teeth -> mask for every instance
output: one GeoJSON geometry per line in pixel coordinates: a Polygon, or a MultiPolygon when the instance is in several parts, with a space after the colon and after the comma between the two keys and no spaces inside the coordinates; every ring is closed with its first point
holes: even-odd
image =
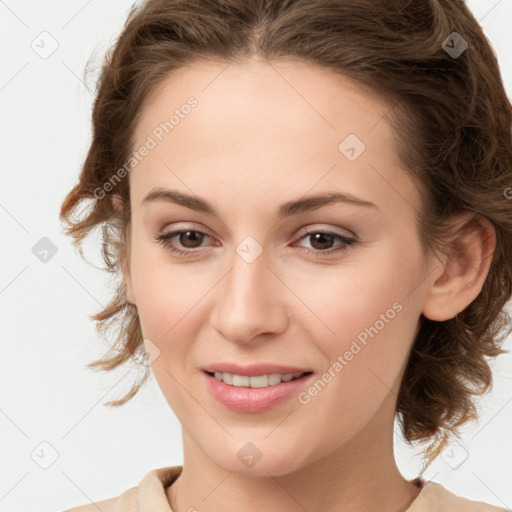
{"type": "Polygon", "coordinates": [[[249,386],[250,384],[250,378],[247,376],[243,376],[235,375],[235,373],[232,377],[232,385],[235,386],[249,386]]]}
{"type": "Polygon", "coordinates": [[[260,388],[275,385],[284,382],[290,381],[303,375],[302,371],[294,374],[274,374],[255,376],[246,376],[220,372],[215,372],[214,376],[217,380],[222,381],[227,384],[239,387],[243,387],[260,388]]]}

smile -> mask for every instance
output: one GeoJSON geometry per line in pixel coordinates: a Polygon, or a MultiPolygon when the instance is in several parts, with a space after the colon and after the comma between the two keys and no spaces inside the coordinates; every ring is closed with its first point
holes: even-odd
{"type": "Polygon", "coordinates": [[[218,372],[210,373],[209,374],[214,376],[214,378],[229,385],[239,387],[262,388],[277,385],[283,382],[288,382],[301,377],[301,376],[312,372],[300,372],[292,374],[291,373],[285,374],[276,373],[265,375],[251,376],[234,374],[226,372],[218,372]]]}
{"type": "Polygon", "coordinates": [[[310,372],[291,374],[269,374],[250,376],[218,372],[211,373],[203,370],[201,374],[204,379],[207,390],[216,401],[232,411],[240,413],[259,413],[264,412],[281,404],[300,393],[312,380],[314,373],[310,372]]]}

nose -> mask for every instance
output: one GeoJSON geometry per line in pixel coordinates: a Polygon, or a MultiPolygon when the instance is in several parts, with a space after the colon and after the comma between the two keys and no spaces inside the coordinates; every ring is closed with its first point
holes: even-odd
{"type": "Polygon", "coordinates": [[[237,344],[250,344],[263,334],[270,338],[281,333],[286,330],[289,316],[286,305],[286,288],[276,274],[268,265],[268,261],[264,252],[252,262],[247,261],[235,251],[231,267],[215,288],[214,301],[210,319],[211,325],[225,338],[237,344]]]}

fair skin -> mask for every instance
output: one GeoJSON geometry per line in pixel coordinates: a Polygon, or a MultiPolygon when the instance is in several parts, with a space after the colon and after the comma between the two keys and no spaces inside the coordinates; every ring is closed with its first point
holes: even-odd
{"type": "Polygon", "coordinates": [[[243,65],[201,61],[175,72],[156,89],[142,113],[133,139],[138,149],[157,126],[192,95],[199,103],[130,173],[131,209],[129,264],[122,269],[129,301],[138,309],[143,335],[161,350],[151,367],[163,394],[182,425],[184,457],[183,473],[166,491],[172,511],[255,511],[396,512],[405,510],[420,491],[400,474],[393,455],[393,426],[397,395],[410,350],[420,324],[420,314],[439,322],[454,317],[478,295],[487,274],[494,241],[492,227],[482,222],[459,237],[465,253],[425,260],[414,221],[422,194],[397,158],[390,128],[384,117],[390,106],[344,78],[309,64],[287,61],[267,63],[254,58],[243,65]],[[318,378],[347,350],[360,333],[371,326],[397,302],[402,308],[307,405],[299,402],[296,396],[262,413],[235,412],[218,403],[205,388],[201,367],[220,360],[239,363],[270,362],[311,368],[318,378]],[[352,194],[377,206],[371,207],[339,202],[279,219],[275,215],[282,203],[332,191],[352,194]],[[218,217],[161,199],[142,204],[145,195],[157,186],[201,197],[215,207],[218,217]],[[154,238],[175,229],[204,233],[201,238],[176,235],[171,242],[176,248],[190,251],[186,257],[176,255],[154,238]],[[356,134],[367,148],[351,162],[337,148],[348,134],[356,134]],[[236,252],[237,246],[249,235],[261,246],[262,253],[250,264],[236,252]],[[317,254],[344,246],[336,236],[322,246],[311,233],[329,231],[359,241],[327,256],[317,254]],[[250,441],[263,455],[251,468],[241,463],[236,453],[250,441]]]}

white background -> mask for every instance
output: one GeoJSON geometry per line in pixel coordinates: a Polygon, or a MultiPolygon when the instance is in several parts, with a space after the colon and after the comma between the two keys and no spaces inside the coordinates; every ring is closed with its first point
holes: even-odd
{"type": "MultiPolygon", "coordinates": [[[[0,275],[1,344],[0,365],[0,511],[56,511],[116,496],[138,483],[147,471],[158,467],[182,464],[181,432],[179,424],[153,379],[122,408],[108,408],[101,404],[123,395],[136,375],[127,367],[110,374],[88,370],[84,366],[104,352],[103,342],[95,335],[94,322],[88,318],[111,296],[106,275],[84,262],[74,250],[57,219],[61,202],[75,182],[90,141],[90,111],[93,97],[83,83],[83,70],[93,51],[99,60],[118,34],[132,1],[126,0],[94,0],[40,1],[0,0],[0,41],[2,63],[0,68],[1,142],[0,224],[2,245],[0,275]],[[57,254],[45,264],[33,255],[32,246],[46,236],[57,246],[57,254]],[[56,42],[56,51],[44,60],[30,46],[46,30],[56,42]],[[36,464],[50,458],[52,450],[41,442],[48,442],[59,456],[47,470],[36,464]]],[[[481,420],[464,430],[460,443],[438,458],[423,476],[441,483],[454,493],[512,510],[512,404],[512,356],[506,353],[494,363],[495,383],[492,392],[479,402],[481,420]],[[456,470],[447,461],[463,458],[469,456],[456,470]]],[[[512,98],[512,0],[473,0],[468,3],[489,37],[498,56],[508,94],[512,98]]],[[[396,453],[399,466],[406,478],[416,477],[422,461],[396,435],[396,453]]],[[[97,244],[87,254],[91,262],[100,264],[97,244]]],[[[504,348],[512,349],[510,337],[504,348]]]]}

